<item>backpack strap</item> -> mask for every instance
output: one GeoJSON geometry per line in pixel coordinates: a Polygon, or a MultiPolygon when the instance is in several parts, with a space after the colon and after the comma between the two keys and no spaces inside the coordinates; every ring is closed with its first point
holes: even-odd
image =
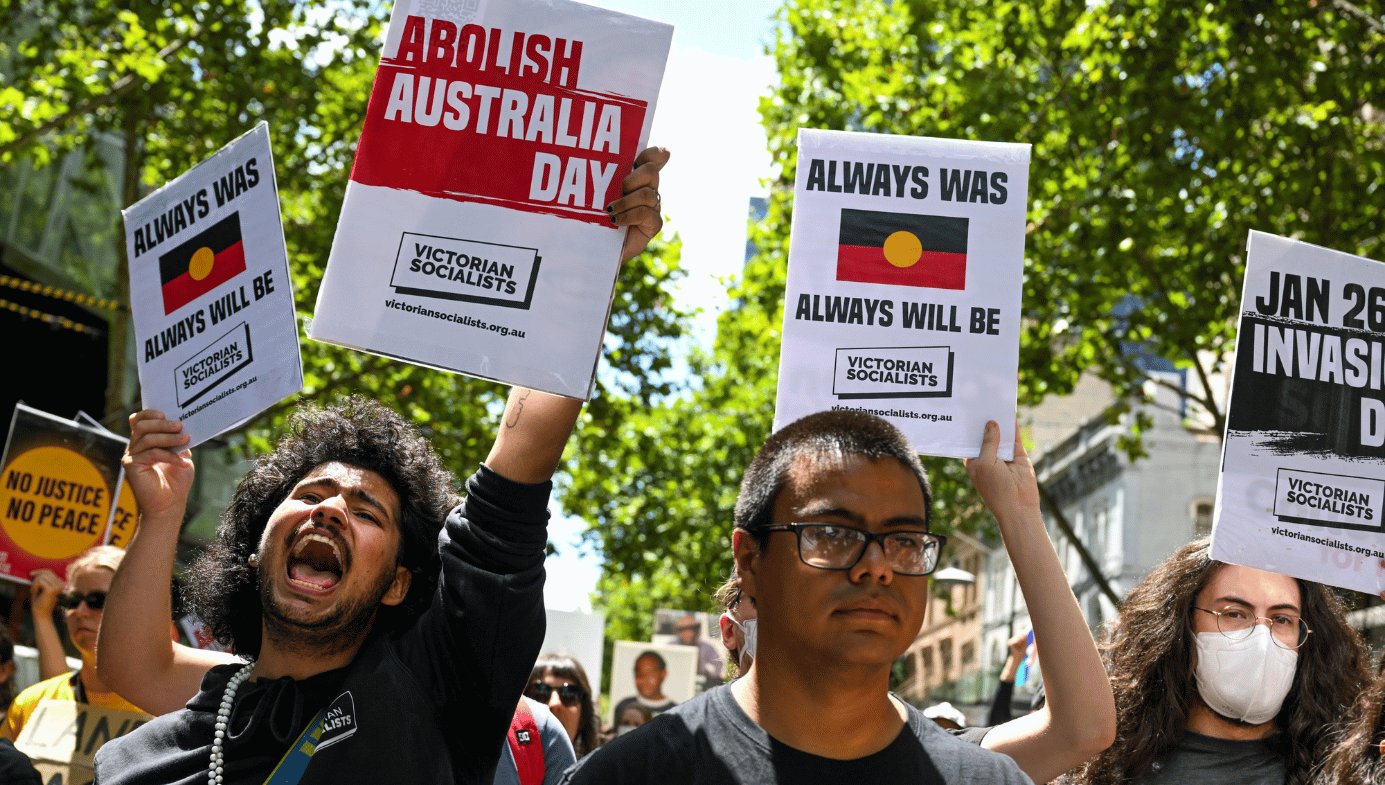
{"type": "Polygon", "coordinates": [[[525,700],[521,698],[512,719],[507,738],[516,766],[520,785],[542,785],[545,775],[545,766],[543,746],[536,720],[525,700]]]}

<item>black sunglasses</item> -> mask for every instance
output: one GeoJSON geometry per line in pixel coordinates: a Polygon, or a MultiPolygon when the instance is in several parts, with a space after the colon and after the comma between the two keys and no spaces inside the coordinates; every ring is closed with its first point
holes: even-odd
{"type": "Polygon", "coordinates": [[[77,608],[84,600],[91,610],[102,610],[107,596],[106,592],[95,591],[85,594],[71,592],[63,593],[58,596],[56,603],[58,607],[67,610],[77,608]]]}
{"type": "Polygon", "coordinates": [[[574,707],[578,705],[582,697],[582,692],[580,686],[573,684],[566,684],[556,688],[545,682],[537,681],[530,684],[525,691],[526,696],[541,703],[547,704],[556,689],[562,704],[569,707],[574,707]]]}

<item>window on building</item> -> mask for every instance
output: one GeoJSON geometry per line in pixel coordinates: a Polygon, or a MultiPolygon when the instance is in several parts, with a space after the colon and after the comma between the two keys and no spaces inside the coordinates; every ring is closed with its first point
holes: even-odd
{"type": "Polygon", "coordinates": [[[952,672],[953,658],[953,642],[951,638],[945,638],[939,643],[940,661],[943,677],[945,678],[952,672]]]}
{"type": "Polygon", "coordinates": [[[1202,499],[1194,502],[1191,510],[1194,527],[1194,537],[1201,537],[1209,535],[1212,527],[1214,504],[1212,500],[1202,499]]]}
{"type": "Polygon", "coordinates": [[[963,644],[961,648],[961,666],[965,668],[974,664],[976,658],[975,643],[970,641],[963,644]]]}
{"type": "Polygon", "coordinates": [[[925,682],[931,683],[933,679],[935,668],[933,650],[931,646],[923,648],[920,652],[920,657],[922,665],[922,670],[925,682]]]}

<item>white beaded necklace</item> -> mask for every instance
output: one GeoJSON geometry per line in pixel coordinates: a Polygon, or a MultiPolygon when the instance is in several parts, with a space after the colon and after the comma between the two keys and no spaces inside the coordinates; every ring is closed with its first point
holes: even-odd
{"type": "Polygon", "coordinates": [[[214,729],[214,738],[211,749],[209,767],[209,785],[221,785],[223,770],[223,754],[222,750],[225,737],[229,735],[229,722],[235,695],[242,683],[250,677],[255,663],[249,663],[230,677],[225,690],[218,711],[214,729]]]}

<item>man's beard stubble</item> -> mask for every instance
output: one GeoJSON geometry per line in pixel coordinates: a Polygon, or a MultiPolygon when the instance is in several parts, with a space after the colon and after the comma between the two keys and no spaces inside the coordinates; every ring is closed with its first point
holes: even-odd
{"type": "Polygon", "coordinates": [[[340,601],[331,612],[315,620],[306,622],[290,617],[279,604],[262,575],[260,581],[260,594],[265,635],[266,639],[285,652],[317,657],[334,655],[356,646],[369,630],[373,622],[381,600],[393,582],[393,576],[386,572],[373,590],[357,600],[340,601]]]}

